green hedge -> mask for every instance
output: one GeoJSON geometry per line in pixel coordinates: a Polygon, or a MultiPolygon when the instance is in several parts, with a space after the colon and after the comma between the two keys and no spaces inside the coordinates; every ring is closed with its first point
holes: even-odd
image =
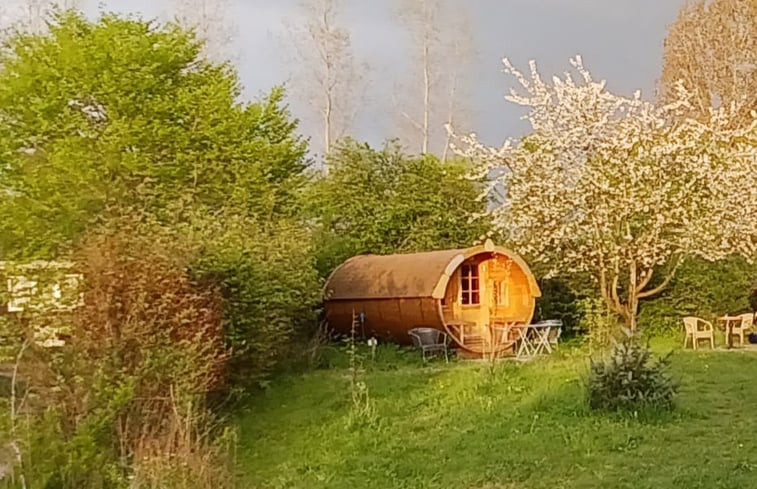
{"type": "Polygon", "coordinates": [[[681,320],[682,316],[693,315],[709,320],[725,314],[734,314],[752,311],[755,305],[754,286],[757,279],[757,263],[750,264],[744,258],[733,257],[715,262],[709,262],[702,259],[691,259],[682,266],[670,287],[658,296],[650,300],[643,301],[640,308],[639,323],[649,335],[664,334],[679,330],[682,326],[681,320]]]}

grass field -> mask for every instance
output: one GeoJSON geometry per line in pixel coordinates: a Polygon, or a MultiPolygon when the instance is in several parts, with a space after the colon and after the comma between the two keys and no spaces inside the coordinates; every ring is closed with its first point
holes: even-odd
{"type": "MultiPolygon", "coordinates": [[[[374,361],[366,358],[363,376],[376,412],[375,423],[351,428],[349,374],[344,355],[335,355],[329,368],[279,379],[239,417],[241,447],[238,456],[244,487],[275,488],[488,488],[757,488],[757,355],[737,352],[675,351],[672,369],[680,388],[675,413],[605,414],[591,412],[586,405],[583,383],[588,364],[585,350],[563,347],[560,354],[527,363],[504,362],[492,372],[485,363],[461,362],[421,364],[414,353],[385,346],[374,361]]],[[[671,342],[654,346],[661,351],[674,347],[671,342]]]]}

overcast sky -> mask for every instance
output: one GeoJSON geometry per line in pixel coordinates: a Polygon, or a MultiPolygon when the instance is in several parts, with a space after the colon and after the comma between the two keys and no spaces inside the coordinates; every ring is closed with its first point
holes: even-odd
{"type": "MultiPolygon", "coordinates": [[[[471,18],[478,55],[474,74],[475,83],[470,102],[474,110],[473,129],[489,144],[500,144],[507,137],[522,135],[527,128],[518,108],[502,99],[513,81],[501,73],[501,58],[506,55],[519,67],[526,68],[528,60],[535,58],[543,75],[561,73],[568,68],[568,58],[581,53],[585,64],[597,79],[607,79],[609,89],[629,95],[639,88],[647,99],[653,97],[662,62],[663,42],[667,27],[674,19],[685,0],[452,0],[471,18]]],[[[387,109],[391,104],[389,100],[408,60],[408,38],[395,18],[397,0],[345,0],[349,7],[343,21],[351,32],[356,56],[369,60],[371,66],[369,96],[355,132],[357,136],[375,144],[387,137],[395,136],[387,109]]],[[[250,99],[277,84],[286,83],[292,71],[288,57],[281,54],[285,35],[284,20],[298,21],[298,0],[232,0],[228,18],[233,25],[234,41],[230,49],[245,89],[244,96],[250,99]]],[[[85,7],[87,13],[94,15],[101,9],[135,13],[150,18],[167,15],[165,2],[160,0],[86,0],[85,7]]],[[[305,123],[301,129],[307,136],[313,130],[305,123]]]]}

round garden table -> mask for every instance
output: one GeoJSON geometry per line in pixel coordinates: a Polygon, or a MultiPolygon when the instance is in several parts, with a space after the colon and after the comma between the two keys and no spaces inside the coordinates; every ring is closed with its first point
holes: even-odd
{"type": "Polygon", "coordinates": [[[741,316],[733,316],[726,315],[716,319],[722,325],[726,335],[726,345],[729,349],[733,347],[732,338],[733,328],[741,323],[741,316]]]}

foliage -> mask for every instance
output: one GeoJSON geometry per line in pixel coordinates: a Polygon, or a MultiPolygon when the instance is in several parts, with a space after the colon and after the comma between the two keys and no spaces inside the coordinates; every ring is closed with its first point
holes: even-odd
{"type": "Polygon", "coordinates": [[[60,254],[113,204],[141,209],[166,221],[183,217],[186,209],[211,211],[231,207],[267,218],[296,213],[307,162],[304,158],[306,145],[294,132],[296,125],[282,105],[283,91],[275,89],[258,103],[239,104],[240,84],[228,66],[208,63],[200,56],[202,45],[179,27],[108,15],[93,23],[71,12],[57,16],[47,34],[12,36],[0,54],[0,120],[0,158],[3,162],[0,183],[4,197],[0,202],[0,256],[7,258],[60,254]]]}
{"type": "Polygon", "coordinates": [[[315,184],[310,196],[310,205],[318,226],[318,269],[324,275],[348,257],[362,253],[394,253],[469,246],[487,230],[485,221],[474,218],[485,210],[485,204],[476,200],[479,190],[479,183],[464,179],[469,168],[461,161],[441,162],[432,155],[415,157],[404,155],[396,142],[389,142],[380,150],[346,139],[327,158],[327,170],[315,184]]]}
{"type": "Polygon", "coordinates": [[[35,343],[20,371],[26,387],[27,421],[22,471],[34,487],[127,487],[154,487],[228,487],[226,451],[215,439],[215,421],[206,408],[206,396],[223,385],[224,365],[228,356],[223,345],[220,296],[214,287],[193,282],[186,272],[193,251],[170,235],[154,228],[121,221],[115,230],[106,229],[88,238],[75,253],[75,267],[85,278],[83,305],[66,314],[52,309],[29,313],[24,324],[32,330],[46,327],[65,332],[65,345],[51,349],[35,343]],[[184,474],[170,485],[168,478],[159,480],[150,467],[157,462],[165,468],[170,461],[171,475],[184,474]]]}
{"type": "Polygon", "coordinates": [[[580,315],[580,319],[578,325],[578,330],[583,333],[588,345],[590,353],[597,351],[605,351],[611,344],[618,330],[618,324],[617,317],[607,308],[605,303],[601,299],[590,297],[585,297],[576,304],[577,309],[580,315]]]}
{"type": "Polygon", "coordinates": [[[571,73],[544,83],[533,62],[529,78],[505,61],[505,71],[516,77],[524,93],[513,91],[507,99],[530,110],[527,118],[534,132],[516,144],[509,140],[500,148],[485,147],[474,135],[463,137],[461,155],[474,159],[479,165],[477,175],[494,175],[491,191],[504,189],[507,198],[493,212],[495,226],[507,235],[512,244],[535,264],[547,265],[553,274],[590,273],[608,307],[623,318],[631,329],[635,328],[639,302],[662,291],[674,275],[680,260],[693,255],[715,260],[733,254],[752,256],[757,250],[757,234],[753,217],[757,212],[757,157],[755,123],[746,128],[732,129],[730,122],[735,115],[733,106],[714,109],[699,122],[685,117],[692,95],[680,86],[675,99],[662,106],[643,101],[638,91],[631,99],[611,93],[591,77],[578,56],[572,63],[583,83],[575,82],[571,73]],[[650,285],[654,277],[664,276],[655,286],[650,285]],[[739,189],[739,198],[734,198],[734,189],[739,189]]]}
{"type": "Polygon", "coordinates": [[[715,262],[709,262],[702,259],[689,259],[682,265],[670,287],[658,297],[644,303],[640,310],[639,321],[648,333],[666,333],[682,330],[681,318],[690,315],[701,317],[708,320],[727,314],[736,314],[753,310],[750,301],[757,275],[757,264],[751,264],[739,257],[731,257],[715,262]]]}
{"type": "Polygon", "coordinates": [[[307,182],[306,144],[295,132],[296,126],[283,103],[283,91],[277,88],[256,104],[238,103],[240,85],[230,67],[209,62],[201,56],[203,45],[180,27],[106,15],[94,23],[72,12],[56,16],[47,35],[14,35],[0,61],[0,118],[14,123],[0,126],[0,156],[8,164],[0,174],[0,187],[8,198],[0,200],[0,258],[59,257],[97,224],[139,219],[160,224],[175,239],[194,246],[191,267],[196,279],[219,285],[222,297],[225,338],[232,355],[228,373],[233,384],[255,384],[266,375],[295,327],[312,326],[318,286],[313,268],[310,234],[299,226],[303,189],[307,182]]]}
{"type": "Polygon", "coordinates": [[[275,223],[261,223],[251,219],[226,215],[221,218],[201,221],[192,232],[202,253],[193,265],[193,274],[198,278],[218,285],[223,299],[224,338],[232,354],[227,366],[227,378],[233,386],[242,388],[259,385],[279,362],[294,334],[310,335],[314,332],[321,287],[313,263],[310,233],[295,223],[282,220],[275,223]]]}
{"type": "Polygon", "coordinates": [[[676,388],[669,373],[670,355],[654,361],[649,346],[641,343],[637,337],[629,333],[624,339],[615,344],[607,360],[592,360],[590,373],[587,384],[588,403],[592,409],[619,410],[637,410],[641,408],[653,408],[672,409],[676,388]]]}
{"type": "Polygon", "coordinates": [[[579,303],[579,295],[572,289],[569,283],[558,278],[548,278],[539,281],[539,287],[542,293],[541,297],[537,300],[534,321],[554,319],[560,319],[563,323],[563,335],[572,336],[581,332],[580,323],[582,314],[579,303]]]}

